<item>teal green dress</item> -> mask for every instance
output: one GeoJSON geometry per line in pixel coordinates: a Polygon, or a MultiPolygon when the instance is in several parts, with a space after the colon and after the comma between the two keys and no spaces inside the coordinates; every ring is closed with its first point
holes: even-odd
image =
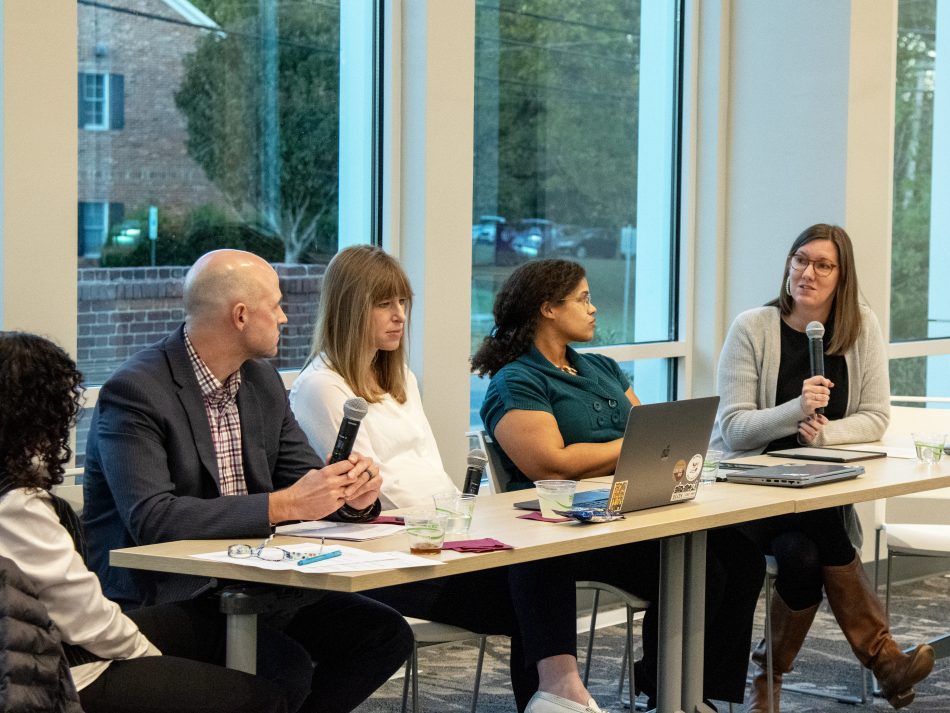
{"type": "MultiPolygon", "coordinates": [[[[544,411],[554,416],[565,444],[607,442],[623,436],[630,405],[626,392],[631,385],[615,360],[599,354],[581,354],[568,347],[567,352],[568,361],[579,373],[575,376],[564,372],[554,366],[532,345],[529,350],[497,372],[490,382],[480,413],[485,428],[494,441],[494,429],[504,415],[511,410],[544,411]]],[[[500,447],[504,464],[512,475],[508,490],[530,488],[533,482],[518,469],[500,447]]]]}

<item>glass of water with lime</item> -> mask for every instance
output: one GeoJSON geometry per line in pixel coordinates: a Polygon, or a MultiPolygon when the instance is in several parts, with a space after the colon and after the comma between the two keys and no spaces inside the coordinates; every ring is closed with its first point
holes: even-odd
{"type": "Polygon", "coordinates": [[[570,510],[573,504],[573,500],[576,488],[576,481],[570,480],[539,480],[534,482],[542,516],[546,518],[556,518],[563,517],[556,512],[570,510]]]}
{"type": "Polygon", "coordinates": [[[937,463],[941,458],[944,452],[947,434],[938,432],[914,432],[912,434],[918,462],[930,465],[937,463]]]}
{"type": "Polygon", "coordinates": [[[411,554],[432,554],[441,551],[444,541],[446,522],[446,515],[433,511],[415,511],[404,515],[405,531],[408,537],[411,554]]]}

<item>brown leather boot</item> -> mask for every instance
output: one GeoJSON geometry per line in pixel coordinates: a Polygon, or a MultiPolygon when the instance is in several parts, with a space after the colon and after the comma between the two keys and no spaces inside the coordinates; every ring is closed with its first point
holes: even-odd
{"type": "Polygon", "coordinates": [[[873,672],[880,684],[883,696],[895,709],[905,706],[914,700],[913,685],[928,676],[934,665],[934,650],[927,644],[920,645],[910,654],[904,654],[891,635],[884,610],[869,581],[858,555],[847,566],[823,567],[826,595],[830,606],[841,628],[859,661],[873,672]]]}
{"type": "Polygon", "coordinates": [[[773,705],[770,712],[768,696],[767,654],[764,640],[754,649],[751,658],[754,665],[754,674],[747,709],[747,713],[779,713],[779,697],[783,674],[792,670],[794,660],[815,617],[819,605],[796,611],[790,609],[778,593],[773,590],[771,608],[771,615],[773,674],[773,705]]]}

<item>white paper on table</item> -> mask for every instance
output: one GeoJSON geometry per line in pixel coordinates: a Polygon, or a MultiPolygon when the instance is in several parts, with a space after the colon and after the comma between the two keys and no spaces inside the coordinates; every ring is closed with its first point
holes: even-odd
{"type": "MultiPolygon", "coordinates": [[[[256,557],[244,558],[233,558],[228,556],[227,551],[220,551],[191,555],[198,559],[253,567],[261,569],[277,571],[293,570],[306,573],[340,573],[439,565],[444,564],[440,561],[395,551],[383,552],[369,552],[351,547],[335,546],[323,548],[324,553],[338,549],[342,552],[340,556],[306,565],[297,565],[298,558],[277,562],[265,560],[256,557]]],[[[320,545],[308,543],[292,547],[284,546],[280,548],[304,557],[319,554],[321,550],[320,545]]]]}
{"type": "Polygon", "coordinates": [[[393,524],[343,523],[327,521],[307,521],[298,523],[278,526],[275,534],[292,536],[334,539],[349,541],[364,541],[379,538],[398,533],[403,530],[403,525],[393,524]]]}

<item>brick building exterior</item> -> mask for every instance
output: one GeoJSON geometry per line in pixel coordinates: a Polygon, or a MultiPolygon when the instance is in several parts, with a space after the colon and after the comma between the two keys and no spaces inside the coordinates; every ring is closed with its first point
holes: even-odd
{"type": "MultiPolygon", "coordinates": [[[[141,267],[137,268],[83,268],[79,270],[79,301],[77,362],[87,384],[101,384],[116,367],[137,351],[165,336],[183,322],[182,287],[187,267],[141,267]]],[[[283,327],[278,356],[271,361],[278,368],[300,368],[308,356],[325,265],[290,265],[276,264],[283,298],[282,306],[290,321],[283,327]]]]}
{"type": "Polygon", "coordinates": [[[186,152],[187,126],[173,99],[184,75],[183,60],[209,32],[189,25],[214,26],[214,22],[185,0],[110,0],[109,7],[78,5],[79,195],[80,204],[78,234],[80,258],[96,258],[109,229],[130,214],[155,205],[159,210],[159,221],[166,214],[181,214],[204,203],[227,207],[227,200],[186,152]]]}

